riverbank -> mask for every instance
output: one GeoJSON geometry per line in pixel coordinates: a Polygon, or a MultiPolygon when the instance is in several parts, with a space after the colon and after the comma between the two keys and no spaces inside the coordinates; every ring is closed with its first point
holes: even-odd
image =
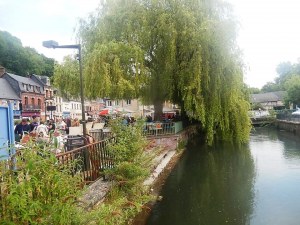
{"type": "Polygon", "coordinates": [[[151,192],[155,199],[149,202],[148,201],[147,207],[143,208],[143,209],[140,213],[136,215],[132,224],[133,225],[145,225],[153,207],[157,201],[161,201],[163,197],[159,195],[160,192],[167,178],[177,163],[180,159],[185,149],[178,149],[178,151],[169,159],[167,164],[165,165],[163,169],[159,175],[154,181],[151,187],[151,192]]]}
{"type": "MultiPolygon", "coordinates": [[[[158,153],[153,160],[153,167],[151,170],[151,174],[143,183],[149,191],[155,187],[156,187],[158,180],[162,180],[161,175],[163,174],[167,174],[166,170],[169,166],[169,162],[174,161],[174,157],[176,160],[181,153],[184,146],[185,139],[184,139],[186,131],[185,133],[184,130],[181,134],[155,138],[149,138],[148,140],[149,142],[147,148],[147,152],[155,151],[158,153]]],[[[80,206],[88,210],[89,210],[100,204],[104,201],[106,196],[112,188],[113,184],[112,182],[103,178],[98,180],[86,188],[84,195],[80,199],[80,206]]]]}
{"type": "MultiPolygon", "coordinates": [[[[153,166],[151,169],[151,175],[145,180],[143,182],[145,197],[149,196],[153,196],[150,200],[157,199],[157,195],[166,178],[180,157],[183,151],[185,144],[187,140],[190,136],[195,134],[196,127],[187,129],[176,135],[172,135],[160,137],[156,137],[148,138],[148,144],[145,151],[150,153],[155,151],[156,155],[153,160],[153,166]]],[[[110,191],[115,189],[113,182],[101,179],[94,183],[89,186],[86,190],[84,195],[80,199],[80,206],[86,210],[97,210],[97,208],[101,207],[107,203],[107,199],[110,201],[111,194],[110,191]]],[[[140,210],[136,210],[131,217],[142,218],[143,221],[146,221],[146,216],[140,216],[140,210]],[[139,216],[135,217],[137,213],[139,216]]],[[[140,207],[145,210],[149,210],[148,206],[140,207]]],[[[136,224],[133,220],[130,219],[131,223],[136,224]]],[[[116,210],[117,212],[122,210],[122,208],[116,210]]],[[[117,198],[114,199],[118,202],[117,198]]]]}

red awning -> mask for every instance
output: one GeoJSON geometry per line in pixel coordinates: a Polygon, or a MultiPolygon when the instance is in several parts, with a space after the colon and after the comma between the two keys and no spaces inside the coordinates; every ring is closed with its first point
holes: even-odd
{"type": "Polygon", "coordinates": [[[109,114],[109,110],[107,109],[102,110],[99,114],[100,115],[105,115],[109,114]]]}
{"type": "Polygon", "coordinates": [[[40,112],[22,112],[22,117],[30,117],[35,116],[40,117],[40,112]]]}

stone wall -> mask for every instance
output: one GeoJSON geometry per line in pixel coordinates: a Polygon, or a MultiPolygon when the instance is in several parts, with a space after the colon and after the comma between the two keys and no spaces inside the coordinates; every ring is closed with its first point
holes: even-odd
{"type": "MultiPolygon", "coordinates": [[[[160,148],[156,157],[154,161],[155,166],[152,168],[152,172],[150,176],[144,183],[145,186],[151,186],[158,178],[164,171],[169,162],[176,156],[178,146],[181,141],[186,142],[190,138],[198,132],[196,126],[190,126],[179,133],[174,135],[162,136],[157,136],[149,138],[149,143],[147,147],[146,151],[150,151],[153,149],[160,148]]],[[[80,199],[80,206],[86,209],[90,209],[94,206],[102,202],[109,191],[111,187],[112,183],[107,181],[100,179],[95,182],[89,186],[87,188],[84,195],[80,199]]]]}
{"type": "Polygon", "coordinates": [[[281,120],[277,120],[275,124],[278,129],[280,129],[288,131],[298,135],[300,135],[300,124],[299,122],[289,121],[281,120]]]}

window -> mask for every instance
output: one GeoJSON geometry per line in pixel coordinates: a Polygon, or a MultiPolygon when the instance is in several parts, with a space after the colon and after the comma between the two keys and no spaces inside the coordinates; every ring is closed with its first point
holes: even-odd
{"type": "Polygon", "coordinates": [[[107,100],[106,102],[106,106],[112,106],[112,104],[111,100],[107,100]]]}
{"type": "Polygon", "coordinates": [[[129,99],[130,100],[126,100],[126,104],[129,105],[131,105],[131,100],[129,99]]]}
{"type": "Polygon", "coordinates": [[[115,102],[116,107],[117,106],[119,106],[119,101],[117,99],[115,102]]]}
{"type": "Polygon", "coordinates": [[[25,97],[25,105],[28,105],[28,97],[25,97]]]}
{"type": "Polygon", "coordinates": [[[36,99],[32,98],[31,99],[31,104],[34,105],[35,101],[34,100],[36,99]]]}
{"type": "Polygon", "coordinates": [[[38,99],[38,106],[41,107],[41,99],[38,99]]]}

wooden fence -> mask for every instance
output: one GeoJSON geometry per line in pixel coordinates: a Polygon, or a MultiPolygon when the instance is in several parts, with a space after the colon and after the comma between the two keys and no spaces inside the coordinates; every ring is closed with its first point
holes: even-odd
{"type": "Polygon", "coordinates": [[[108,139],[93,143],[64,153],[58,154],[55,156],[62,165],[70,166],[74,173],[80,173],[83,177],[84,181],[88,183],[92,182],[103,176],[103,172],[105,169],[112,168],[114,164],[113,160],[113,156],[108,150],[107,145],[115,141],[115,138],[108,139]]]}

